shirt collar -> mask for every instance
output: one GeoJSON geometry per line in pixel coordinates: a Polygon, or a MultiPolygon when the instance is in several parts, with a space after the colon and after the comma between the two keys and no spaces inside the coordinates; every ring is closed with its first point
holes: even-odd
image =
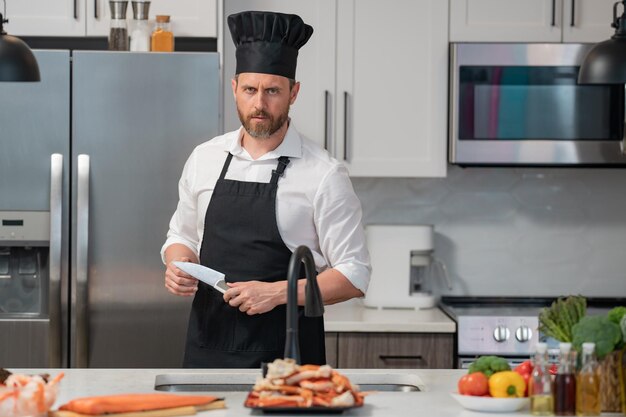
{"type": "MultiPolygon", "coordinates": [[[[285,137],[279,146],[275,149],[261,156],[258,160],[264,160],[277,159],[282,156],[293,158],[302,158],[302,140],[299,134],[295,128],[292,122],[290,122],[285,137]]],[[[237,131],[233,132],[232,140],[225,150],[236,156],[252,160],[252,159],[248,153],[241,145],[241,141],[243,134],[243,127],[240,127],[237,131]]]]}

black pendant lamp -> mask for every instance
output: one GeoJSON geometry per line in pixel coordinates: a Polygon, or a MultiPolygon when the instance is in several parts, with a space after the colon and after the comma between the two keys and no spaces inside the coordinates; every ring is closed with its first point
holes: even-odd
{"type": "Polygon", "coordinates": [[[38,64],[32,52],[26,43],[16,37],[8,35],[4,30],[3,25],[9,21],[5,19],[6,11],[6,2],[4,5],[4,15],[0,12],[0,82],[32,82],[41,80],[38,64]]]}
{"type": "Polygon", "coordinates": [[[626,0],[622,0],[615,3],[613,7],[613,23],[610,25],[616,29],[615,34],[608,40],[596,44],[587,54],[580,68],[578,79],[578,83],[583,84],[626,84],[626,0]],[[623,7],[622,15],[619,18],[617,10],[621,3],[623,7]]]}

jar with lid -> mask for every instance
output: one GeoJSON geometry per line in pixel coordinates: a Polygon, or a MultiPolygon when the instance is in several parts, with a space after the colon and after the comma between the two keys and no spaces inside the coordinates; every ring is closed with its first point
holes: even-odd
{"type": "Polygon", "coordinates": [[[132,0],[133,19],[130,37],[130,51],[141,51],[146,52],[150,50],[152,27],[148,19],[150,4],[149,0],[132,0]]]}
{"type": "Polygon", "coordinates": [[[128,51],[129,49],[128,29],[126,19],[126,14],[128,2],[127,0],[110,0],[109,2],[111,17],[110,30],[108,40],[108,49],[116,51],[128,51]]]}
{"type": "Polygon", "coordinates": [[[151,37],[151,50],[155,52],[174,52],[174,35],[170,28],[170,15],[156,15],[156,26],[151,37]]]}

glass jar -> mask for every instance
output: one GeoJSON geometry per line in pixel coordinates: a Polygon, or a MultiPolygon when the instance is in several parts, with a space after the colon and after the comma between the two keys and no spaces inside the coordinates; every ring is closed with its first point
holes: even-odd
{"type": "Polygon", "coordinates": [[[128,34],[127,23],[125,19],[112,19],[111,24],[108,41],[108,49],[114,51],[129,51],[129,43],[128,34]]]}
{"type": "Polygon", "coordinates": [[[156,26],[151,37],[151,50],[155,52],[174,52],[174,35],[170,28],[170,15],[156,15],[156,26]]]}
{"type": "Polygon", "coordinates": [[[134,19],[131,27],[130,40],[130,51],[140,51],[145,52],[150,51],[152,28],[148,18],[150,3],[149,1],[132,1],[132,6],[134,19]]]}
{"type": "Polygon", "coordinates": [[[128,51],[129,49],[128,29],[126,19],[126,14],[128,2],[127,0],[120,1],[118,0],[111,0],[109,3],[111,14],[110,30],[108,40],[108,49],[116,51],[128,51]]]}

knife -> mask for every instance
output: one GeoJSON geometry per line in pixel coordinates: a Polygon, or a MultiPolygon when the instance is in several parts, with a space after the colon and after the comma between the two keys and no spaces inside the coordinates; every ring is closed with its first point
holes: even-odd
{"type": "Polygon", "coordinates": [[[174,261],[173,264],[181,270],[214,288],[221,293],[226,293],[224,292],[230,288],[226,285],[225,274],[199,264],[187,262],[174,261]]]}

